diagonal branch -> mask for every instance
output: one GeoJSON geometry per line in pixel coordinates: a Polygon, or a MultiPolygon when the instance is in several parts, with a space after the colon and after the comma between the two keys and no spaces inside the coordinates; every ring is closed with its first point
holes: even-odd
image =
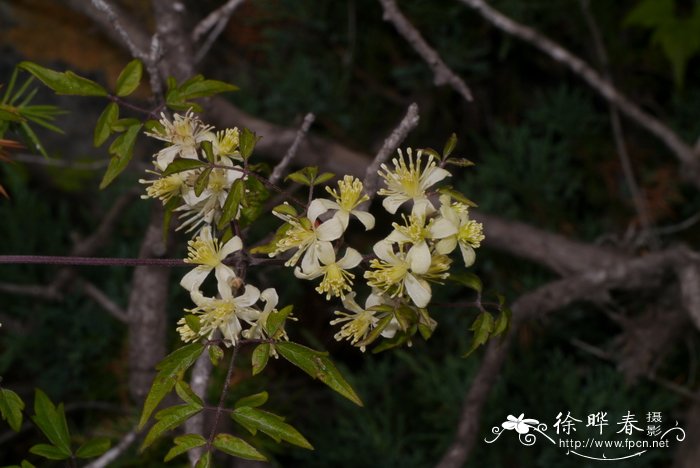
{"type": "Polygon", "coordinates": [[[581,78],[592,88],[631,119],[661,140],[676,156],[688,173],[689,179],[695,186],[700,187],[700,162],[697,155],[692,146],[687,143],[668,126],[655,117],[647,113],[620,91],[608,80],[603,77],[584,61],[552,40],[533,29],[517,22],[488,5],[484,0],[458,0],[462,3],[478,12],[482,17],[499,29],[532,45],[556,61],[566,66],[575,74],[581,78]]]}
{"type": "Polygon", "coordinates": [[[191,36],[192,42],[197,42],[208,32],[214,28],[219,24],[223,23],[224,25],[228,22],[235,11],[245,0],[228,0],[225,4],[213,11],[198,23],[192,31],[191,36]]]}
{"type": "Polygon", "coordinates": [[[298,151],[301,143],[308,132],[315,119],[315,115],[312,113],[308,113],[304,118],[301,126],[298,131],[294,141],[285,155],[275,167],[269,179],[270,183],[275,184],[278,182],[285,173],[298,151]]]}
{"type": "Polygon", "coordinates": [[[426,41],[419,32],[408,20],[399,9],[395,0],[379,0],[384,10],[384,20],[392,23],[396,29],[429,66],[432,70],[434,75],[434,83],[436,86],[449,85],[463,97],[466,101],[471,102],[473,99],[471,92],[464,81],[447,66],[439,55],[426,41]]]}

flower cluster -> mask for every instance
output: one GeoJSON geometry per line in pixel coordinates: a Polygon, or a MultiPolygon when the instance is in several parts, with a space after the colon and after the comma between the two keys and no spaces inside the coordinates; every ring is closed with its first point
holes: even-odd
{"type": "Polygon", "coordinates": [[[332,199],[318,198],[311,201],[304,215],[276,213],[286,223],[270,256],[274,257],[292,251],[285,265],[295,267],[295,276],[311,280],[322,277],[316,290],[328,299],[339,297],[347,311],[336,311],[337,318],[330,325],[343,324],[334,337],[338,340],[346,339],[362,349],[379,336],[407,342],[417,329],[429,336],[436,324],[425,310],[432,297],[431,283],[441,283],[448,277],[452,261],[448,256],[459,246],[465,266],[472,266],[476,251],[484,237],[482,224],[470,219],[468,205],[431,189],[452,174],[438,165],[434,156],[407,149],[392,160],[393,167],[383,164],[378,174],[386,185],[377,194],[384,197],[382,205],[392,215],[403,205],[410,202],[410,213],[401,215],[402,221],[393,223],[391,233],[374,245],[368,268],[362,276],[370,290],[364,308],[358,305],[354,289],[357,275],[350,271],[362,263],[363,257],[353,248],[345,245],[341,239],[348,226],[351,215],[358,219],[368,231],[374,227],[375,218],[359,207],[371,198],[364,193],[362,181],[348,175],[338,182],[338,189],[325,187],[332,199]]]}

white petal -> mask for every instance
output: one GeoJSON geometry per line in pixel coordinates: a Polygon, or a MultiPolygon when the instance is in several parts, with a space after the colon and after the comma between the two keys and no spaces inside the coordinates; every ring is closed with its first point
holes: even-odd
{"type": "Polygon", "coordinates": [[[353,291],[346,294],[342,301],[344,308],[352,312],[358,313],[362,313],[363,309],[359,306],[355,300],[356,293],[353,291]]]}
{"type": "Polygon", "coordinates": [[[239,319],[234,315],[229,321],[223,324],[219,327],[221,331],[224,338],[230,341],[235,345],[242,329],[239,319]]]}
{"type": "Polygon", "coordinates": [[[398,320],[394,317],[395,318],[392,318],[388,325],[383,329],[381,333],[380,333],[382,337],[389,338],[393,338],[400,327],[399,324],[398,320]]]}
{"type": "Polygon", "coordinates": [[[424,177],[421,182],[421,188],[424,190],[428,188],[447,177],[451,176],[450,172],[442,168],[436,167],[430,169],[424,173],[424,177]]]}
{"type": "Polygon", "coordinates": [[[387,241],[393,243],[401,243],[408,242],[412,239],[399,231],[395,229],[384,239],[387,241]]]}
{"type": "Polygon", "coordinates": [[[206,226],[201,229],[199,236],[205,243],[212,243],[213,241],[211,230],[211,226],[206,226]]]}
{"type": "Polygon", "coordinates": [[[364,225],[366,230],[370,230],[374,228],[375,224],[375,219],[373,215],[365,211],[354,210],[350,212],[364,225]]]}
{"type": "MultiPolygon", "coordinates": [[[[336,255],[331,243],[327,242],[316,242],[315,246],[317,250],[318,259],[325,265],[329,265],[336,262],[336,255]]],[[[314,246],[310,247],[313,248],[314,246]]]]}
{"type": "Polygon", "coordinates": [[[431,298],[431,289],[427,281],[419,279],[409,273],[406,276],[405,282],[406,290],[416,306],[423,308],[427,306],[431,298]]]}
{"type": "Polygon", "coordinates": [[[460,243],[460,248],[466,267],[473,265],[475,261],[475,251],[471,246],[460,243]]]}
{"type": "Polygon", "coordinates": [[[250,285],[246,285],[244,292],[242,295],[235,298],[236,305],[240,307],[245,307],[250,306],[256,303],[260,296],[260,291],[254,286],[250,285]]]}
{"type": "Polygon", "coordinates": [[[241,250],[242,246],[242,241],[238,236],[234,236],[228,241],[223,245],[219,253],[219,256],[222,261],[224,259],[229,255],[234,252],[241,250]]]}
{"type": "Polygon", "coordinates": [[[306,272],[299,267],[295,267],[294,272],[295,277],[302,279],[311,280],[316,278],[320,276],[324,273],[320,266],[321,265],[316,264],[316,268],[312,268],[306,272]]]}
{"type": "Polygon", "coordinates": [[[336,263],[341,268],[345,270],[355,268],[362,260],[362,255],[356,250],[352,248],[348,247],[343,258],[336,263]]]}
{"type": "Polygon", "coordinates": [[[318,271],[320,268],[318,256],[318,250],[317,245],[319,242],[313,244],[307,249],[302,258],[301,265],[301,269],[306,273],[312,273],[318,271]]]}
{"type": "Polygon", "coordinates": [[[344,232],[347,228],[349,223],[349,214],[348,212],[343,210],[339,210],[334,214],[333,218],[337,219],[343,228],[344,232]]]}
{"type": "Polygon", "coordinates": [[[412,210],[412,214],[424,217],[433,213],[435,209],[431,202],[425,197],[421,197],[419,198],[415,198],[412,210]]]}
{"type": "Polygon", "coordinates": [[[235,273],[233,269],[223,264],[220,264],[215,267],[215,275],[217,280],[217,284],[219,292],[227,288],[229,289],[231,288],[232,280],[236,277],[235,273]]]}
{"type": "Polygon", "coordinates": [[[426,242],[422,241],[412,247],[411,248],[408,253],[406,259],[409,263],[412,271],[417,274],[423,274],[427,272],[431,264],[431,255],[430,250],[426,242]]]}
{"type": "Polygon", "coordinates": [[[159,151],[156,156],[156,166],[162,171],[166,169],[168,165],[172,162],[179,152],[180,147],[176,145],[172,145],[159,151]]]}
{"type": "Polygon", "coordinates": [[[410,199],[410,198],[404,195],[400,194],[395,194],[387,196],[383,201],[382,204],[385,209],[391,214],[395,214],[398,208],[404,203],[410,199]]]}
{"type": "Polygon", "coordinates": [[[430,233],[433,238],[440,239],[455,235],[458,231],[458,225],[443,217],[435,220],[432,224],[430,228],[430,233]]]}
{"type": "Polygon", "coordinates": [[[320,199],[314,199],[310,204],[307,211],[307,217],[313,224],[319,216],[324,213],[330,208],[323,202],[330,200],[320,199]]]}
{"type": "Polygon", "coordinates": [[[396,260],[391,242],[385,240],[381,240],[375,244],[373,248],[373,251],[378,258],[388,263],[396,263],[396,260]]]}
{"type": "Polygon", "coordinates": [[[320,225],[316,228],[317,238],[322,241],[330,241],[335,240],[341,237],[345,230],[340,222],[337,218],[331,218],[320,225]]]}
{"type": "Polygon", "coordinates": [[[378,294],[372,293],[371,293],[366,300],[365,304],[365,308],[368,309],[377,305],[383,304],[384,302],[382,296],[378,294]]]}
{"type": "Polygon", "coordinates": [[[266,288],[260,295],[260,299],[265,302],[264,312],[268,312],[274,309],[277,305],[279,301],[279,297],[277,291],[273,288],[266,288]]]}
{"type": "Polygon", "coordinates": [[[212,268],[208,266],[204,265],[200,265],[188,272],[181,280],[180,285],[184,288],[189,291],[195,291],[199,289],[199,287],[204,281],[208,275],[212,268]]]}
{"type": "Polygon", "coordinates": [[[436,252],[440,254],[446,255],[452,252],[457,246],[457,236],[451,236],[446,238],[439,240],[435,246],[436,252]]]}

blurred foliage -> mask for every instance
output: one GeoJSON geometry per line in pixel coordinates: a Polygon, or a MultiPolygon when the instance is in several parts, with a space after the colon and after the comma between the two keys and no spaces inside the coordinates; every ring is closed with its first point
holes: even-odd
{"type": "MultiPolygon", "coordinates": [[[[242,90],[231,98],[246,111],[287,126],[309,110],[318,114],[314,129],[363,152],[376,148],[413,100],[421,107],[421,126],[406,140],[409,145],[439,147],[453,131],[461,137],[457,152],[478,163],[476,168],[465,168],[454,184],[484,210],[589,241],[620,236],[638,221],[626,188],[610,130],[607,104],[567,71],[529,46],[499,33],[458,2],[403,1],[400,7],[476,94],[475,103],[466,105],[451,89],[433,87],[431,71],[383,18],[377,1],[261,0],[244,4],[202,67],[207,76],[238,84],[242,90]]],[[[332,314],[316,295],[293,281],[281,297],[301,305],[294,309],[309,345],[327,348],[341,361],[366,406],[361,410],[306,380],[282,361],[270,362],[270,373],[252,378],[248,367],[237,373],[232,400],[267,388],[272,411],[286,414],[317,449],[309,453],[287,446],[276,448],[260,436],[254,443],[283,466],[382,466],[421,467],[433,465],[453,438],[463,397],[478,366],[480,352],[466,360],[459,358],[468,345],[467,329],[476,311],[446,308],[435,313],[439,325],[430,343],[377,355],[364,355],[334,343],[327,323],[332,314]]],[[[681,419],[688,402],[647,380],[628,385],[612,363],[597,359],[572,346],[570,339],[576,336],[604,349],[620,328],[607,317],[592,308],[575,306],[521,329],[500,381],[485,408],[481,440],[509,414],[522,414],[551,424],[560,410],[580,417],[598,410],[608,411],[612,420],[627,412],[662,411],[667,420],[681,419]]],[[[66,300],[57,304],[2,294],[0,313],[30,328],[32,333],[0,328],[0,374],[25,396],[38,384],[57,402],[107,401],[126,408],[125,328],[77,291],[66,291],[66,300]]],[[[616,84],[692,142],[700,132],[700,68],[692,40],[663,39],[667,27],[640,17],[643,2],[627,0],[620,2],[593,1],[591,6],[606,43],[616,84]]],[[[99,175],[82,172],[75,185],[69,172],[54,176],[37,166],[0,167],[2,180],[13,199],[0,202],[2,253],[67,254],[72,236],[89,234],[97,218],[129,181],[98,194],[99,175]]],[[[700,195],[680,182],[673,157],[656,140],[625,119],[623,126],[634,169],[647,197],[655,224],[675,224],[700,211],[700,195]]],[[[539,1],[498,0],[490,3],[507,14],[532,25],[595,65],[592,42],[576,0],[539,1]]],[[[470,466],[580,467],[586,464],[542,443],[528,449],[506,433],[494,446],[478,441],[470,466]]],[[[533,264],[481,248],[477,271],[487,287],[496,287],[511,300],[552,278],[552,274],[533,264]]],[[[128,210],[103,255],[135,256],[149,206],[143,201],[128,210]]],[[[83,272],[120,304],[127,302],[131,270],[113,268],[83,272]]],[[[678,345],[661,370],[669,379],[693,387],[697,356],[678,345]]],[[[0,281],[47,284],[56,268],[2,265],[0,281]]],[[[70,413],[86,431],[96,426],[117,437],[120,419],[108,411],[70,413]]],[[[668,467],[674,450],[657,450],[618,466],[668,467]]],[[[166,447],[160,446],[139,463],[133,452],[117,466],[158,466],[166,447]]],[[[619,297],[615,305],[632,317],[640,312],[645,298],[619,297]]],[[[255,281],[279,284],[292,277],[285,269],[268,269],[255,281]]],[[[31,434],[21,434],[21,443],[0,446],[3,461],[30,444],[31,434]]],[[[688,2],[662,1],[674,5],[674,21],[685,21],[693,10],[688,2]]],[[[451,288],[435,300],[470,300],[470,291],[451,288]]],[[[182,294],[174,286],[171,307],[173,325],[182,305],[182,294]]],[[[697,248],[698,225],[677,235],[697,248]]],[[[194,6],[202,14],[221,2],[208,0],[194,6]]],[[[60,150],[65,159],[87,156],[83,150],[60,150]]]]}

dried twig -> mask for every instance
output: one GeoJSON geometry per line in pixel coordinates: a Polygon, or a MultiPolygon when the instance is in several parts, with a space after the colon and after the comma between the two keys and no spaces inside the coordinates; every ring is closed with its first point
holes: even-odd
{"type": "Polygon", "coordinates": [[[302,140],[304,139],[315,119],[315,115],[312,113],[308,113],[304,118],[301,126],[298,131],[293,143],[288,150],[285,155],[275,167],[269,179],[271,183],[276,184],[285,173],[297,153],[302,140]]]}
{"type": "Polygon", "coordinates": [[[126,311],[113,301],[102,291],[92,283],[84,279],[80,279],[80,281],[84,294],[89,297],[113,316],[124,323],[128,323],[128,317],[126,311]]]}
{"type": "Polygon", "coordinates": [[[365,194],[371,198],[365,204],[367,207],[376,194],[379,176],[378,171],[380,167],[396,150],[406,137],[419,123],[419,110],[416,103],[410,104],[404,117],[398,125],[385,140],[382,146],[372,162],[367,168],[365,173],[363,182],[365,194]]]}
{"type": "Polygon", "coordinates": [[[574,73],[583,79],[592,88],[616,107],[629,118],[643,127],[662,141],[676,156],[685,167],[686,173],[695,186],[700,187],[700,161],[692,146],[687,143],[668,126],[655,117],[647,113],[623,94],[608,80],[603,77],[584,61],[552,40],[529,27],[513,20],[491,7],[483,0],[458,0],[462,3],[475,10],[485,19],[501,30],[534,46],[556,61],[565,65],[574,73]]]}
{"type": "Polygon", "coordinates": [[[133,57],[143,60],[144,62],[148,60],[148,56],[145,51],[134,43],[130,34],[125,29],[120,18],[111,4],[104,0],[91,0],[92,5],[97,9],[106,15],[110,22],[113,29],[120,37],[123,42],[127,47],[133,57]]]}
{"type": "Polygon", "coordinates": [[[234,12],[245,0],[229,0],[227,3],[211,13],[198,24],[192,32],[191,37],[193,43],[198,42],[203,35],[208,31],[210,31],[205,41],[197,51],[194,57],[194,62],[199,63],[206,55],[225,28],[234,12]]]}
{"type": "Polygon", "coordinates": [[[427,43],[420,33],[408,20],[399,9],[394,0],[379,0],[384,10],[384,20],[392,23],[396,29],[429,66],[432,70],[434,75],[434,82],[436,86],[448,84],[464,98],[468,102],[473,100],[472,94],[464,81],[447,66],[436,51],[427,43]]]}
{"type": "Polygon", "coordinates": [[[137,440],[138,432],[134,429],[125,434],[118,444],[113,447],[97,459],[86,465],[85,468],[102,468],[106,467],[120,456],[137,440]]]}

